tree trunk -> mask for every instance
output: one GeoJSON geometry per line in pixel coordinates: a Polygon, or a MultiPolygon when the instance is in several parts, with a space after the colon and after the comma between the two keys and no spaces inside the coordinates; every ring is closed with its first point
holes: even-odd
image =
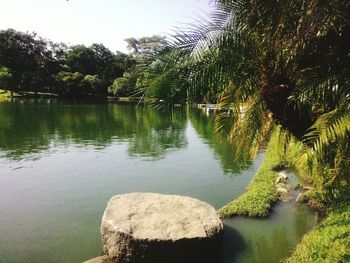
{"type": "Polygon", "coordinates": [[[301,108],[294,104],[289,101],[288,99],[292,92],[295,87],[295,83],[294,82],[282,77],[277,78],[264,82],[262,89],[262,96],[266,106],[271,113],[274,121],[295,136],[296,138],[301,139],[305,135],[307,131],[312,125],[312,120],[309,113],[308,109],[301,108]]]}

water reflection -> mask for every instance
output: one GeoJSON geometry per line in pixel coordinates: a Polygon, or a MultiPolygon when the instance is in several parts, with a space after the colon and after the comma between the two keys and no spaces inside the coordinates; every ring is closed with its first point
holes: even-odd
{"type": "Polygon", "coordinates": [[[225,246],[225,254],[226,256],[225,263],[255,262],[266,263],[277,263],[290,255],[295,246],[300,240],[304,233],[306,233],[315,223],[313,215],[307,207],[303,205],[298,205],[294,200],[287,203],[279,203],[274,207],[273,212],[268,219],[260,219],[236,218],[224,220],[226,227],[237,230],[237,234],[232,237],[233,240],[224,240],[229,243],[231,248],[228,250],[225,246]],[[232,244],[237,244],[236,246],[232,244]]]}
{"type": "Polygon", "coordinates": [[[55,100],[19,100],[12,102],[0,102],[0,147],[1,155],[13,160],[19,160],[28,158],[32,160],[42,157],[42,153],[46,153],[61,146],[63,147],[74,144],[77,148],[91,146],[97,149],[102,149],[110,145],[115,141],[126,142],[128,146],[128,155],[155,160],[164,158],[167,152],[184,148],[188,143],[185,133],[187,120],[191,122],[196,131],[214,151],[216,158],[220,160],[224,173],[231,173],[235,174],[240,171],[239,167],[234,161],[235,157],[232,147],[229,143],[213,133],[213,118],[205,115],[196,109],[191,109],[187,111],[183,108],[175,108],[169,111],[161,111],[146,107],[136,107],[132,105],[98,104],[66,103],[55,100]]]}
{"type": "MultiPolygon", "coordinates": [[[[178,108],[167,112],[147,108],[109,104],[83,104],[65,103],[53,100],[38,101],[15,101],[11,103],[0,102],[0,154],[7,158],[0,158],[0,262],[49,262],[81,262],[97,255],[101,251],[99,227],[102,214],[106,204],[112,195],[130,192],[156,192],[191,196],[207,202],[218,208],[238,196],[243,192],[262,161],[263,153],[259,154],[248,169],[242,170],[241,176],[229,176],[239,170],[234,161],[234,152],[231,146],[213,133],[212,118],[204,115],[194,109],[188,110],[178,108]]],[[[288,255],[297,241],[314,223],[314,219],[301,207],[296,207],[292,203],[276,206],[275,213],[267,220],[260,220],[236,218],[225,222],[224,262],[274,262],[288,255]]]]}
{"type": "Polygon", "coordinates": [[[90,145],[100,149],[109,145],[115,140],[128,141],[128,154],[134,156],[144,156],[156,159],[163,158],[167,150],[184,148],[187,144],[185,135],[186,119],[185,111],[180,109],[167,112],[146,108],[130,106],[120,106],[112,104],[68,104],[52,100],[45,101],[16,101],[12,103],[1,102],[0,107],[0,148],[4,153],[6,157],[16,160],[22,159],[61,145],[73,144],[83,147],[90,145]]]}
{"type": "Polygon", "coordinates": [[[224,226],[224,237],[223,258],[223,263],[230,263],[235,262],[235,258],[236,258],[238,254],[245,250],[246,246],[244,239],[239,233],[236,229],[227,224],[225,225],[224,226]]]}
{"type": "Polygon", "coordinates": [[[199,135],[204,139],[208,145],[214,149],[217,159],[219,159],[221,163],[224,173],[232,173],[236,174],[240,172],[240,168],[238,164],[234,160],[236,159],[235,152],[232,145],[226,140],[217,134],[214,133],[214,118],[211,117],[205,114],[205,112],[198,110],[193,110],[189,112],[189,118],[193,126],[196,130],[199,135]]]}

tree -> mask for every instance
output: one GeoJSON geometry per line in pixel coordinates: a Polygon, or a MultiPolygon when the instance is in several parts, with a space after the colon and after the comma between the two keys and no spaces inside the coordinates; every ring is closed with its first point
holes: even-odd
{"type": "Polygon", "coordinates": [[[11,71],[11,86],[6,87],[10,90],[15,91],[36,91],[44,89],[52,82],[52,76],[57,68],[56,60],[53,56],[52,51],[47,47],[47,42],[39,37],[34,33],[31,34],[19,32],[12,29],[0,31],[0,65],[7,68],[11,71]]]}
{"type": "Polygon", "coordinates": [[[120,53],[116,53],[116,61],[119,67],[122,67],[125,71],[122,78],[116,78],[112,86],[110,86],[109,91],[118,96],[127,96],[144,93],[145,89],[149,87],[152,79],[161,72],[155,70],[154,66],[157,62],[158,53],[165,47],[166,43],[165,37],[157,36],[150,37],[145,37],[137,39],[135,38],[129,38],[125,40],[128,44],[128,48],[133,52],[131,56],[120,53]]]}
{"type": "Polygon", "coordinates": [[[339,0],[326,2],[314,0],[278,1],[247,0],[239,1],[222,0],[216,2],[216,9],[213,13],[211,20],[202,23],[189,32],[176,36],[176,44],[188,52],[191,65],[188,69],[193,91],[206,87],[220,92],[219,105],[226,113],[219,116],[216,122],[216,129],[222,132],[238,145],[239,152],[255,153],[257,148],[268,139],[271,129],[276,125],[281,125],[285,131],[304,143],[306,150],[316,152],[322,143],[326,147],[321,150],[324,157],[318,156],[314,162],[319,178],[323,177],[322,188],[329,187],[333,189],[347,181],[347,188],[350,184],[350,177],[347,171],[350,166],[349,157],[349,146],[345,141],[349,138],[350,72],[350,47],[347,42],[350,37],[350,6],[348,1],[339,0]],[[331,171],[337,171],[330,177],[324,175],[331,171]],[[331,152],[326,145],[334,147],[331,152]]]}
{"type": "Polygon", "coordinates": [[[114,54],[102,44],[93,44],[88,47],[81,45],[77,45],[69,47],[62,43],[55,43],[44,40],[33,33],[32,34],[19,32],[12,29],[9,29],[4,31],[0,31],[0,65],[2,74],[1,79],[2,88],[19,92],[50,92],[59,94],[63,96],[97,96],[107,96],[108,92],[108,87],[112,85],[114,79],[121,77],[127,69],[135,65],[135,60],[129,56],[121,53],[114,54]],[[74,83],[78,86],[73,88],[74,83]]]}
{"type": "Polygon", "coordinates": [[[88,94],[90,91],[87,87],[83,81],[84,79],[84,75],[79,72],[60,72],[57,76],[58,88],[59,94],[64,96],[75,97],[82,94],[88,94]]]}
{"type": "Polygon", "coordinates": [[[119,97],[126,97],[132,95],[133,92],[135,88],[135,82],[134,84],[130,78],[122,77],[121,77],[116,79],[115,79],[112,85],[112,86],[109,87],[109,92],[119,97]]]}
{"type": "Polygon", "coordinates": [[[147,37],[143,37],[138,39],[134,38],[129,38],[124,40],[128,43],[127,47],[131,52],[133,55],[138,56],[150,56],[156,54],[156,52],[160,51],[167,43],[166,38],[163,36],[154,35],[156,36],[147,37]]]}
{"type": "MultiPolygon", "coordinates": [[[[67,51],[66,56],[66,62],[68,70],[73,73],[78,72],[85,76],[95,76],[94,78],[98,80],[98,85],[91,90],[91,95],[96,94],[102,95],[102,94],[106,95],[108,91],[108,87],[113,83],[114,79],[122,76],[124,71],[125,63],[125,57],[119,53],[117,58],[111,51],[102,44],[94,44],[89,47],[82,45],[77,45],[72,47],[67,51]]],[[[93,79],[88,77],[89,81],[93,79]]]]}
{"type": "Polygon", "coordinates": [[[4,67],[1,67],[0,65],[0,85],[3,89],[8,90],[9,90],[11,85],[10,82],[12,78],[12,75],[9,69],[4,67]]]}
{"type": "Polygon", "coordinates": [[[68,67],[71,72],[79,72],[84,75],[91,74],[97,74],[98,69],[97,68],[97,63],[94,50],[83,45],[76,45],[71,47],[67,50],[65,61],[68,67]]]}

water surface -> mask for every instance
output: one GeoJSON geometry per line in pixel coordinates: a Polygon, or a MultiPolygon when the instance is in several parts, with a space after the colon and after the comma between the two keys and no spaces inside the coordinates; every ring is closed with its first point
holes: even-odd
{"type": "MultiPolygon", "coordinates": [[[[162,111],[129,105],[68,103],[52,100],[18,100],[13,102],[0,102],[0,262],[80,262],[99,255],[101,251],[99,228],[102,214],[110,197],[116,194],[140,191],[187,195],[203,200],[218,208],[242,193],[256,171],[263,158],[263,152],[242,171],[234,161],[234,148],[213,134],[212,117],[194,109],[176,108],[172,110],[162,111]]],[[[225,241],[225,262],[276,262],[288,255],[300,238],[313,224],[313,215],[303,206],[291,202],[277,206],[271,217],[266,220],[257,220],[237,218],[225,221],[226,226],[225,241]]]]}

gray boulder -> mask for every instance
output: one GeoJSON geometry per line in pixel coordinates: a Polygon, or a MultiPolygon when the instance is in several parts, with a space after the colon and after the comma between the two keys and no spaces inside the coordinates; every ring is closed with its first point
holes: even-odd
{"type": "Polygon", "coordinates": [[[101,231],[103,248],[106,256],[114,262],[123,263],[132,263],[197,262],[218,262],[218,258],[220,254],[223,232],[223,225],[215,209],[208,204],[194,198],[172,195],[164,195],[152,193],[132,193],[114,196],[109,202],[102,218],[101,231]]]}

